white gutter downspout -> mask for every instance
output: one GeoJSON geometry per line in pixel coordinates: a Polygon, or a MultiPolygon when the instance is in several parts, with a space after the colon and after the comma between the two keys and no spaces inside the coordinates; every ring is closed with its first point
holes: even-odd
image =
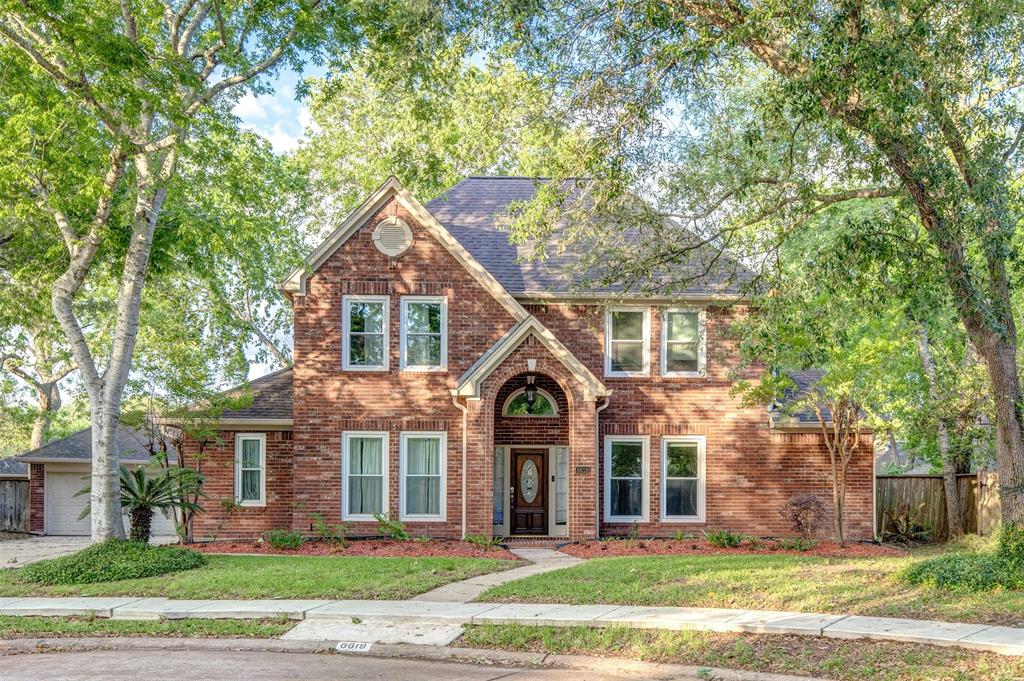
{"type": "Polygon", "coordinates": [[[602,479],[600,475],[601,452],[600,449],[600,429],[599,424],[600,416],[600,412],[609,406],[609,399],[607,395],[604,398],[604,403],[595,409],[595,474],[598,478],[595,489],[597,493],[595,495],[596,515],[595,538],[600,538],[601,510],[601,485],[602,479]]]}
{"type": "Polygon", "coordinates": [[[467,502],[467,449],[468,405],[464,405],[459,402],[457,392],[452,390],[452,399],[453,405],[462,411],[462,490],[461,513],[461,536],[464,541],[467,534],[467,520],[466,516],[467,502]]]}

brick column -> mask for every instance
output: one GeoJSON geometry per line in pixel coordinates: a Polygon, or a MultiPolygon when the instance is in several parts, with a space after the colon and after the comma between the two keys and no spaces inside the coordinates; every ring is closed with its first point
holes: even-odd
{"type": "Polygon", "coordinates": [[[45,474],[43,465],[34,463],[30,465],[29,494],[29,532],[36,534],[43,534],[45,526],[44,509],[44,492],[45,474]]]}
{"type": "Polygon", "coordinates": [[[493,414],[486,399],[468,400],[466,464],[467,477],[466,490],[466,534],[480,534],[491,537],[493,528],[493,414]]]}
{"type": "Polygon", "coordinates": [[[569,537],[574,540],[592,539],[596,537],[598,486],[598,476],[596,430],[597,416],[595,403],[591,401],[583,401],[577,391],[573,398],[573,402],[570,423],[569,468],[569,537]]]}

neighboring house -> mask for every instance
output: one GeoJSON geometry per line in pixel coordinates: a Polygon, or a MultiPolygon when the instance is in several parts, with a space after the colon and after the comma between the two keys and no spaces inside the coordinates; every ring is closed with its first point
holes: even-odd
{"type": "MultiPolygon", "coordinates": [[[[743,407],[731,391],[740,362],[726,328],[740,313],[737,288],[725,279],[702,284],[671,298],[625,296],[606,291],[581,291],[571,279],[570,255],[528,261],[525,248],[511,245],[500,223],[513,203],[533,196],[535,179],[474,176],[424,207],[392,178],[346,219],[283,285],[294,312],[294,367],[252,381],[252,405],[223,415],[219,440],[203,445],[201,465],[210,499],[197,522],[196,537],[244,538],[282,527],[310,534],[315,513],[330,523],[351,523],[353,534],[375,534],[377,512],[402,521],[413,535],[456,537],[467,535],[583,538],[628,533],[634,524],[642,536],[722,528],[766,537],[793,534],[778,512],[794,494],[808,492],[831,499],[830,469],[821,434],[807,424],[775,422],[764,407],[743,407]]],[[[858,540],[873,538],[873,486],[870,436],[849,471],[847,535],[858,540]]],[[[190,465],[199,443],[186,441],[182,459],[190,465]]],[[[757,369],[743,369],[743,378],[756,379],[757,369]]]]}
{"type": "MultiPolygon", "coordinates": [[[[16,460],[28,468],[29,486],[30,532],[51,535],[90,535],[90,517],[78,518],[89,503],[89,495],[76,496],[78,492],[90,485],[91,455],[91,428],[87,428],[17,456],[16,460]]],[[[146,432],[121,426],[116,434],[122,464],[130,468],[152,465],[146,432]]],[[[175,535],[173,521],[158,512],[153,517],[153,536],[175,535]]]]}
{"type": "Polygon", "coordinates": [[[0,458],[0,480],[23,480],[28,479],[28,465],[19,461],[13,457],[7,458],[0,458]]]}

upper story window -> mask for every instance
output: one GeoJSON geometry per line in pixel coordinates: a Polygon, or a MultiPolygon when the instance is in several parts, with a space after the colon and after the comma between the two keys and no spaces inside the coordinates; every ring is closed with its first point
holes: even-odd
{"type": "Polygon", "coordinates": [[[507,416],[557,416],[557,409],[555,399],[546,391],[539,389],[535,389],[531,392],[527,387],[513,393],[506,401],[502,413],[507,416]]]}
{"type": "Polygon", "coordinates": [[[650,308],[629,308],[619,307],[609,309],[606,314],[605,335],[605,376],[636,376],[648,374],[650,361],[650,308]]]}
{"type": "Polygon", "coordinates": [[[388,366],[388,346],[389,298],[385,296],[343,296],[343,369],[348,370],[386,370],[388,366]]]}
{"type": "Polygon", "coordinates": [[[662,315],[661,354],[661,371],[663,376],[699,376],[705,373],[705,317],[702,311],[683,309],[665,309],[662,315]]]}
{"type": "Polygon", "coordinates": [[[403,297],[401,315],[401,366],[403,370],[422,371],[442,370],[446,368],[447,360],[447,300],[443,297],[403,297]]]}
{"type": "Polygon", "coordinates": [[[266,437],[264,433],[246,434],[239,434],[235,437],[235,501],[242,506],[263,506],[265,502],[265,449],[266,437]]]}

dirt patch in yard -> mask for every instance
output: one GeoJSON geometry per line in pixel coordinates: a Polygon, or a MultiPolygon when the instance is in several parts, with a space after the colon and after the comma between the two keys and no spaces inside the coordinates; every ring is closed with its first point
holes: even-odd
{"type": "Polygon", "coordinates": [[[367,556],[390,557],[440,557],[485,558],[504,560],[520,560],[516,555],[499,546],[485,547],[462,541],[433,539],[404,541],[380,539],[367,539],[349,540],[344,543],[317,540],[304,542],[298,549],[276,549],[261,538],[255,541],[233,542],[217,542],[190,546],[203,553],[227,554],[290,555],[315,556],[367,556]]]}
{"type": "Polygon", "coordinates": [[[906,555],[903,550],[888,546],[864,543],[852,543],[842,546],[833,542],[818,542],[812,547],[804,551],[783,548],[773,541],[744,542],[739,548],[712,547],[705,539],[676,540],[672,539],[642,539],[638,540],[608,539],[566,545],[560,549],[564,553],[581,558],[656,555],[737,555],[749,554],[762,555],[769,554],[848,558],[862,558],[906,555]]]}

